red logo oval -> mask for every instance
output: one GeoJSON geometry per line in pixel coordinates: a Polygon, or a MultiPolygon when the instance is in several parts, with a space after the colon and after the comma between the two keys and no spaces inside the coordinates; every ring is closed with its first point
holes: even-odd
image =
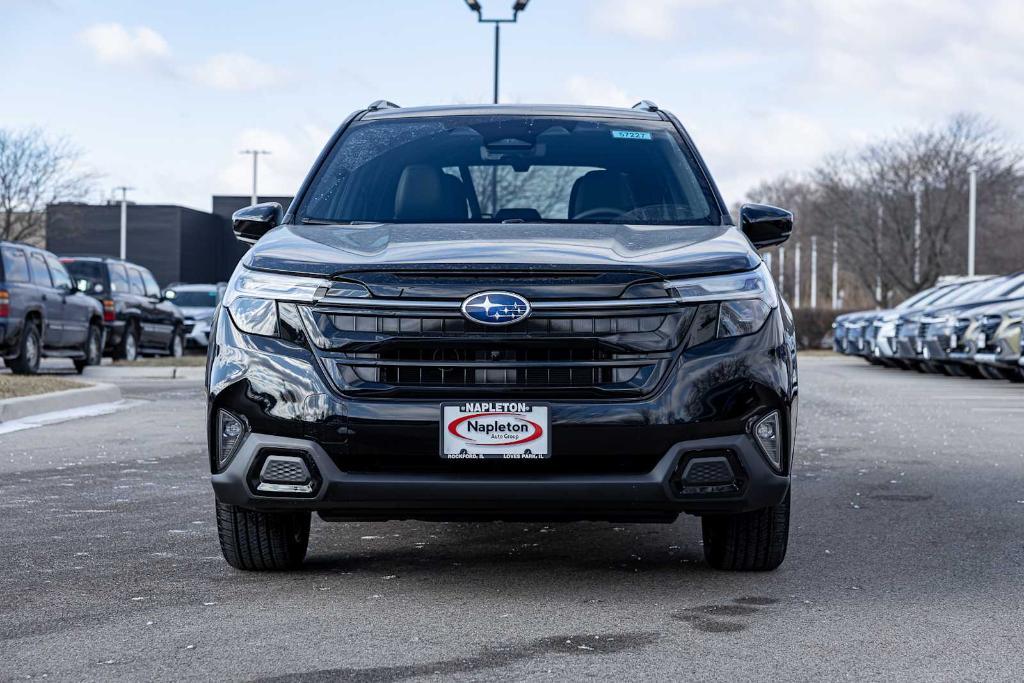
{"type": "Polygon", "coordinates": [[[543,436],[543,428],[538,424],[516,413],[504,412],[487,412],[471,414],[463,416],[449,423],[447,428],[449,433],[456,437],[473,445],[494,446],[500,446],[515,445],[535,441],[543,436]],[[459,433],[458,428],[470,420],[482,417],[503,416],[510,416],[529,425],[533,429],[532,433],[519,439],[510,441],[478,441],[469,436],[459,433]]]}

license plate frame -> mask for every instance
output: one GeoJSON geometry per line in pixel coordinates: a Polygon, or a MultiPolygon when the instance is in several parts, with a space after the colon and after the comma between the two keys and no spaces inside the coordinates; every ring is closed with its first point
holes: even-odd
{"type": "Polygon", "coordinates": [[[549,404],[529,401],[463,401],[441,403],[439,425],[439,458],[447,460],[546,460],[552,458],[550,411],[549,404]],[[495,431],[485,431],[490,424],[495,431]],[[475,433],[469,431],[474,428],[482,430],[475,433]]]}

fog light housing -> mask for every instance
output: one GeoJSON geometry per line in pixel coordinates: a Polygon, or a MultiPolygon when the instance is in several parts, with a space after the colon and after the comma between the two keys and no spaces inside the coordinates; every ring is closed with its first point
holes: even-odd
{"type": "Polygon", "coordinates": [[[779,412],[774,411],[754,424],[754,436],[767,459],[777,471],[782,471],[782,454],[779,412]]]}
{"type": "Polygon", "coordinates": [[[218,465],[221,469],[227,464],[235,453],[244,437],[246,430],[245,425],[241,419],[224,410],[220,410],[218,415],[217,442],[218,465]]]}

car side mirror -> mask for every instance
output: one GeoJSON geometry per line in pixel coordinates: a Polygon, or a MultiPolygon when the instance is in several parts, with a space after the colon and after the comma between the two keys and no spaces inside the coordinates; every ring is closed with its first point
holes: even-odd
{"type": "Polygon", "coordinates": [[[232,217],[233,231],[236,237],[240,241],[252,244],[259,240],[262,236],[281,223],[283,215],[283,208],[281,204],[276,202],[266,202],[243,208],[235,212],[232,217]]]}
{"type": "Polygon", "coordinates": [[[740,210],[740,218],[741,228],[744,233],[753,244],[756,249],[761,249],[781,244],[788,240],[793,230],[794,217],[791,212],[773,206],[757,204],[744,204],[740,210]]]}

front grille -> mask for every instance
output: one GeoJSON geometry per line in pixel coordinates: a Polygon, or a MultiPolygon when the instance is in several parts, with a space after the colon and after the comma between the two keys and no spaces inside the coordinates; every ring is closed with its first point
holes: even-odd
{"type": "Polygon", "coordinates": [[[1002,321],[1002,315],[986,315],[982,320],[978,330],[984,334],[986,343],[984,347],[978,349],[979,353],[992,349],[997,349],[996,340],[996,333],[1002,321]]]}
{"type": "Polygon", "coordinates": [[[474,396],[487,391],[522,390],[536,396],[638,394],[652,390],[681,344],[697,308],[681,306],[668,297],[578,301],[535,300],[533,314],[519,323],[496,327],[469,321],[459,312],[460,300],[361,299],[329,300],[299,310],[303,323],[326,371],[341,392],[417,396],[441,393],[449,397],[461,391],[474,396]]]}

